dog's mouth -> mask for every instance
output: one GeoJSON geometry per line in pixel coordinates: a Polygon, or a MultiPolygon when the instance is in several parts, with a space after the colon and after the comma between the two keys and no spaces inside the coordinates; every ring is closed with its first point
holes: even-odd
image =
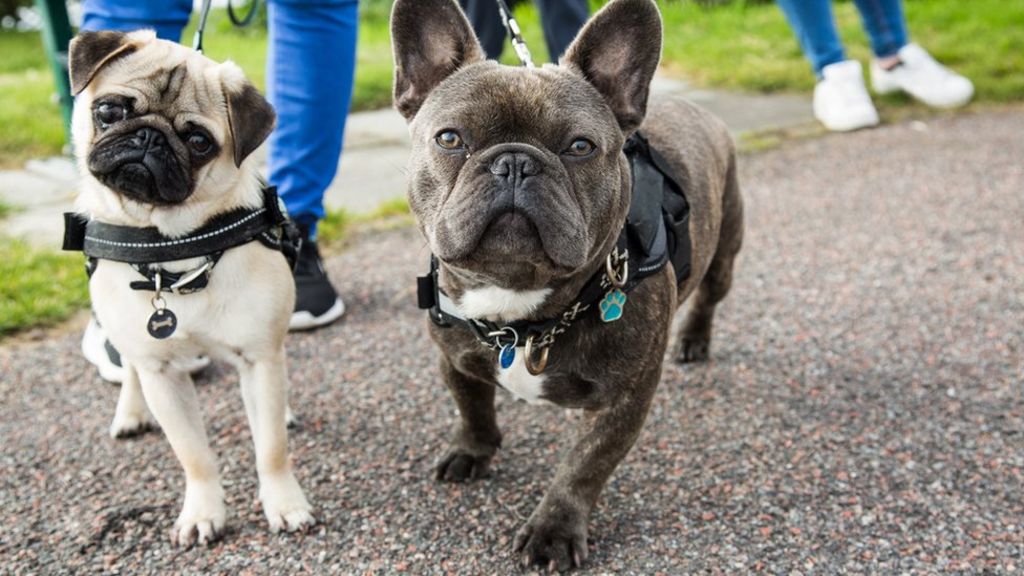
{"type": "Polygon", "coordinates": [[[585,238],[586,232],[582,222],[572,225],[552,216],[540,205],[513,204],[493,207],[484,212],[464,206],[450,208],[437,226],[434,245],[435,254],[443,260],[454,263],[460,261],[484,263],[520,263],[545,266],[570,271],[584,264],[585,252],[579,249],[585,238]]]}
{"type": "Polygon", "coordinates": [[[550,260],[545,251],[541,237],[537,227],[528,216],[521,211],[511,209],[502,212],[493,219],[481,235],[480,240],[473,252],[483,259],[499,259],[532,260],[539,259],[550,260]]]}

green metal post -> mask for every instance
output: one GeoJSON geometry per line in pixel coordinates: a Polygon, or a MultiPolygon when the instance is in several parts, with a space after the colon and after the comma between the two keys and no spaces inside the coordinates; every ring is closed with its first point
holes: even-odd
{"type": "Polygon", "coordinates": [[[57,93],[61,109],[65,132],[65,150],[70,150],[71,144],[71,138],[70,129],[73,100],[71,93],[68,71],[68,46],[73,34],[68,16],[67,7],[64,0],[36,0],[35,3],[43,20],[43,42],[53,71],[57,93]]]}

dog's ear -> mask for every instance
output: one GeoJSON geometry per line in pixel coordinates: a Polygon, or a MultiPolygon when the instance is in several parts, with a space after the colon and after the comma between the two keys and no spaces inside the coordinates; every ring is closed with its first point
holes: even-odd
{"type": "Polygon", "coordinates": [[[602,94],[614,113],[623,132],[628,134],[639,127],[645,116],[651,80],[659,62],[662,42],[662,26],[660,14],[654,0],[614,0],[600,10],[582,30],[561,59],[561,64],[581,74],[602,94]]]}
{"type": "Polygon", "coordinates": [[[273,130],[276,120],[275,112],[269,103],[249,81],[245,80],[240,69],[232,63],[226,62],[221,66],[230,67],[232,71],[221,77],[227,108],[227,115],[233,146],[233,156],[236,167],[240,167],[241,163],[257,148],[263,143],[273,130]]]}
{"type": "Polygon", "coordinates": [[[120,57],[133,53],[138,48],[136,44],[128,34],[122,32],[104,31],[99,32],[83,31],[76,35],[70,42],[68,60],[72,94],[77,95],[83,91],[101,68],[120,57]]]}
{"type": "Polygon", "coordinates": [[[448,76],[464,65],[486,59],[483,50],[463,12],[454,0],[395,0],[391,18],[392,45],[395,66],[393,95],[395,107],[408,121],[413,118],[430,92],[448,76]]]}

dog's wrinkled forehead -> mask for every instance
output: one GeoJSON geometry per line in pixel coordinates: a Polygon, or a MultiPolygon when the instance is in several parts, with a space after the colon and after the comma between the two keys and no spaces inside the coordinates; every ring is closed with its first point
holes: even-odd
{"type": "MultiPolygon", "coordinates": [[[[135,114],[155,114],[165,117],[176,125],[200,121],[207,125],[211,121],[222,127],[226,117],[226,102],[222,86],[234,78],[224,78],[225,67],[184,46],[167,42],[151,42],[131,54],[112,62],[98,71],[88,88],[93,100],[112,97],[120,97],[130,100],[135,114]]],[[[239,76],[239,84],[244,80],[239,76]]]]}
{"type": "Polygon", "coordinates": [[[480,145],[510,141],[530,142],[534,140],[560,141],[567,137],[587,136],[600,145],[612,145],[610,141],[596,141],[618,137],[620,133],[613,113],[599,93],[581,77],[561,67],[547,65],[539,69],[505,66],[488,61],[466,66],[441,83],[428,97],[421,112],[413,121],[414,128],[429,131],[444,129],[468,130],[473,133],[465,135],[476,140],[473,144],[480,145]]]}

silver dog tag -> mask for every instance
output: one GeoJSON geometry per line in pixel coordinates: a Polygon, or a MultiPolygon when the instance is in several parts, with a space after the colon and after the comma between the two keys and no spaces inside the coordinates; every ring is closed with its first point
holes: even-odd
{"type": "Polygon", "coordinates": [[[165,339],[171,336],[175,332],[177,325],[177,320],[175,314],[166,308],[162,308],[155,311],[148,320],[147,327],[149,333],[153,338],[160,339],[165,339]]]}

